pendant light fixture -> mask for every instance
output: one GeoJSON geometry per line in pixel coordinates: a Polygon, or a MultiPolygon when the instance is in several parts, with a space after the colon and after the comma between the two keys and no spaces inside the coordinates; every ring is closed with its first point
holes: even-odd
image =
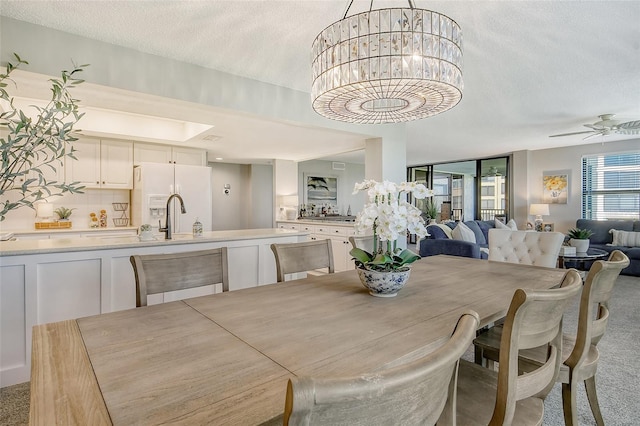
{"type": "Polygon", "coordinates": [[[462,68],[462,31],[455,21],[441,13],[415,8],[412,1],[408,0],[409,8],[393,8],[372,10],[346,17],[354,0],[350,0],[343,19],[325,28],[315,39],[312,46],[312,107],[318,113],[328,118],[352,123],[369,124],[404,122],[433,116],[454,107],[461,100],[463,87],[462,68]]]}

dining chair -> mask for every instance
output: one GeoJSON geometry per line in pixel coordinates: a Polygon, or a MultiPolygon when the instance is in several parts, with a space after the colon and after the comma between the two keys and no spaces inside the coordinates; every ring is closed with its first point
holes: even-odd
{"type": "Polygon", "coordinates": [[[488,235],[489,254],[488,259],[491,261],[498,261],[523,264],[546,267],[555,268],[557,263],[559,251],[564,239],[564,235],[559,232],[539,232],[517,231],[506,229],[490,229],[488,235]]]}
{"type": "Polygon", "coordinates": [[[455,381],[459,359],[468,347],[479,324],[479,317],[476,312],[468,311],[461,316],[449,340],[436,350],[418,358],[391,367],[355,377],[333,378],[294,377],[288,381],[284,414],[284,425],[333,425],[338,424],[361,425],[434,425],[442,413],[448,399],[455,399],[455,381]]]}
{"type": "MultiPolygon", "coordinates": [[[[597,345],[605,333],[609,317],[609,302],[613,289],[621,270],[629,265],[630,260],[622,251],[614,250],[606,262],[601,260],[594,262],[587,275],[581,295],[578,318],[577,334],[563,334],[563,361],[557,381],[562,383],[563,409],[566,425],[578,425],[576,401],[577,386],[580,382],[584,382],[587,396],[596,423],[600,426],[604,424],[597,397],[595,376],[599,359],[599,352],[597,345]]],[[[474,344],[480,351],[481,357],[498,362],[502,329],[498,326],[474,339],[474,344]]],[[[539,366],[544,358],[544,348],[535,348],[520,352],[520,370],[528,371],[539,366]]]]}
{"type": "Polygon", "coordinates": [[[226,246],[216,249],[170,254],[134,255],[130,256],[130,261],[133,267],[136,283],[136,307],[147,306],[147,295],[222,283],[222,292],[229,291],[227,252],[226,246]]]}
{"type": "Polygon", "coordinates": [[[335,273],[331,239],[295,243],[277,244],[270,244],[275,257],[277,276],[277,282],[283,282],[286,274],[305,272],[317,269],[327,268],[329,273],[335,273]]]}
{"type": "Polygon", "coordinates": [[[582,288],[582,279],[575,269],[569,269],[562,280],[562,287],[544,290],[519,289],[515,291],[504,323],[499,356],[498,372],[461,359],[458,374],[456,419],[443,417],[450,414],[451,410],[444,409],[441,424],[482,425],[541,425],[544,414],[544,399],[552,388],[556,380],[562,360],[562,319],[565,309],[582,288]],[[545,346],[545,354],[542,365],[524,375],[519,375],[518,366],[518,354],[521,350],[540,346],[545,346]]]}
{"type": "Polygon", "coordinates": [[[359,248],[370,253],[373,253],[373,239],[375,238],[372,235],[368,236],[350,236],[348,239],[351,244],[353,248],[359,248]]]}

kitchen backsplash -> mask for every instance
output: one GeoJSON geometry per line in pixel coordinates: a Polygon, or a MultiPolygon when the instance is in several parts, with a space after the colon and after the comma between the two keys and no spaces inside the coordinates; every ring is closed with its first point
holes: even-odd
{"type": "MultiPolygon", "coordinates": [[[[83,194],[66,194],[62,196],[49,198],[49,202],[52,203],[55,209],[62,206],[71,209],[75,209],[69,219],[72,223],[72,229],[89,229],[90,214],[92,212],[99,216],[101,208],[107,211],[107,228],[115,228],[113,219],[122,217],[122,211],[114,211],[112,203],[129,203],[126,213],[126,217],[130,218],[130,190],[85,189],[83,194]]],[[[0,222],[0,228],[5,231],[35,230],[35,221],[41,221],[41,219],[36,217],[35,211],[24,207],[8,213],[4,221],[0,222]]],[[[57,215],[54,214],[53,220],[57,219],[57,215]]]]}

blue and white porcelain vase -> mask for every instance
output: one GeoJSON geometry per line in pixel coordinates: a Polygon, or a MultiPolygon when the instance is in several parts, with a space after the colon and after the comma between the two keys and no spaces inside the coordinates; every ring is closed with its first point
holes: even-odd
{"type": "Polygon", "coordinates": [[[409,278],[411,270],[408,267],[406,270],[385,272],[376,271],[357,268],[359,277],[362,283],[369,291],[372,296],[381,297],[395,297],[400,289],[404,287],[409,278]]]}

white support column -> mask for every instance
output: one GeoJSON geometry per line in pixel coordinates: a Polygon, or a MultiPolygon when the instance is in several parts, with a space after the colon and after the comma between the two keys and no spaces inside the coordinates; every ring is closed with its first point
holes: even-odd
{"type": "Polygon", "coordinates": [[[402,138],[374,138],[365,140],[365,178],[380,181],[386,180],[398,183],[406,181],[406,139],[402,138]]]}
{"type": "Polygon", "coordinates": [[[280,204],[278,199],[283,196],[290,195],[297,195],[298,187],[298,163],[293,161],[276,159],[273,162],[273,190],[274,221],[273,225],[275,228],[275,221],[281,219],[280,204]]]}
{"type": "MultiPolygon", "coordinates": [[[[386,180],[397,183],[406,181],[406,137],[399,138],[379,138],[367,139],[365,142],[365,179],[372,179],[378,181],[382,181],[386,180]]],[[[398,247],[402,248],[406,248],[406,239],[400,238],[398,241],[398,247]]]]}

